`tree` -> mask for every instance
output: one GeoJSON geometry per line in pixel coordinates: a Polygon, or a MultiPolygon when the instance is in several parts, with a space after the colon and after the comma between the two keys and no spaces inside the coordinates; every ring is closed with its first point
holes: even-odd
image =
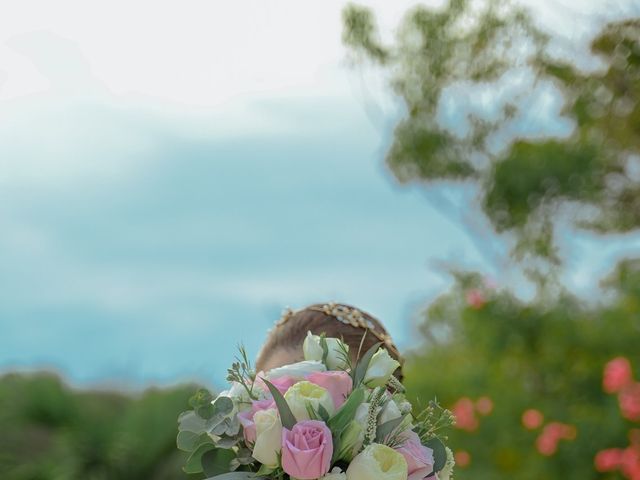
{"type": "Polygon", "coordinates": [[[591,43],[591,53],[599,57],[604,67],[594,71],[581,71],[573,63],[551,56],[548,36],[535,26],[526,10],[490,0],[478,11],[469,0],[452,0],[440,11],[420,6],[407,13],[393,46],[379,43],[372,11],[352,5],[344,9],[344,42],[359,59],[373,61],[391,72],[393,89],[401,99],[407,113],[396,127],[386,160],[399,182],[423,182],[428,185],[438,181],[466,182],[478,188],[482,210],[498,233],[511,232],[517,240],[512,252],[517,260],[543,259],[560,265],[554,234],[557,219],[567,219],[577,226],[602,233],[631,231],[640,227],[640,18],[608,24],[591,43]],[[573,126],[572,131],[552,135],[535,135],[517,128],[538,97],[539,88],[551,88],[563,98],[562,119],[573,126]],[[442,118],[443,105],[461,88],[471,99],[475,93],[491,96],[491,107],[469,111],[468,105],[454,104],[458,128],[452,129],[442,118]]]}

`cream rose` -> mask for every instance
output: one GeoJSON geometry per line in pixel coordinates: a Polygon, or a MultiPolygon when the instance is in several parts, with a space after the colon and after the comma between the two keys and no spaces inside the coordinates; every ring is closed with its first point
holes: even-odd
{"type": "Polygon", "coordinates": [[[375,443],[368,446],[358,455],[351,462],[346,472],[347,480],[407,480],[408,474],[408,466],[404,456],[400,453],[385,445],[375,443]]]}
{"type": "Polygon", "coordinates": [[[276,467],[278,463],[278,456],[281,450],[282,436],[282,425],[276,409],[268,409],[255,412],[253,419],[256,430],[256,440],[253,449],[252,457],[261,463],[269,467],[276,467]]]}
{"type": "Polygon", "coordinates": [[[307,408],[307,404],[317,412],[319,405],[322,405],[331,416],[335,412],[333,400],[329,391],[308,381],[300,381],[289,388],[284,395],[284,397],[297,421],[309,420],[310,418],[307,408]]]}
{"type": "Polygon", "coordinates": [[[371,388],[379,387],[386,385],[390,377],[393,373],[401,364],[390,356],[386,349],[381,348],[372,357],[364,378],[364,383],[371,388]]]}
{"type": "MultiPolygon", "coordinates": [[[[326,367],[330,370],[344,370],[347,366],[344,356],[345,352],[348,352],[349,347],[340,340],[336,338],[326,337],[325,339],[328,351],[326,361],[326,367]]],[[[324,351],[321,344],[321,337],[313,334],[309,331],[303,343],[303,351],[305,360],[309,360],[322,361],[324,355],[324,351]]]]}

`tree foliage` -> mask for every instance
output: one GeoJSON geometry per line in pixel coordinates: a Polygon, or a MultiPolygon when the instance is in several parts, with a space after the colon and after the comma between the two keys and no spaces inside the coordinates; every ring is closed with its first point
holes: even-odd
{"type": "Polygon", "coordinates": [[[520,242],[513,251],[519,259],[531,255],[559,263],[553,237],[558,212],[577,226],[601,232],[625,232],[640,228],[640,18],[607,24],[591,42],[590,53],[598,57],[602,67],[589,71],[580,70],[576,65],[551,54],[550,39],[533,21],[525,9],[490,0],[480,8],[468,0],[451,0],[441,10],[419,6],[408,12],[399,28],[394,45],[383,45],[379,40],[372,11],[352,5],[344,9],[344,42],[359,59],[375,62],[390,72],[393,88],[402,101],[406,114],[396,127],[386,160],[400,182],[466,181],[479,187],[481,206],[497,232],[512,231],[520,242]],[[562,97],[561,120],[573,126],[571,132],[540,136],[518,128],[539,100],[539,87],[562,97]],[[473,101],[483,95],[492,104],[475,111],[463,102],[453,102],[456,129],[443,120],[443,111],[461,90],[473,101]]]}
{"type": "Polygon", "coordinates": [[[24,375],[10,374],[0,378],[0,477],[4,480],[108,479],[137,480],[168,480],[189,478],[180,470],[186,456],[176,450],[175,437],[177,426],[174,418],[185,406],[195,387],[186,387],[162,390],[151,389],[135,397],[113,392],[74,391],[65,386],[58,378],[50,374],[24,375]]]}

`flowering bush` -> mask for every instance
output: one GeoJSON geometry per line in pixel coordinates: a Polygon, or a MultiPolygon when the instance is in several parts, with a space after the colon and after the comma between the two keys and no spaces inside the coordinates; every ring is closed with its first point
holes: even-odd
{"type": "Polygon", "coordinates": [[[491,480],[498,478],[517,480],[559,479],[568,480],[621,480],[629,478],[619,467],[624,460],[628,472],[637,463],[640,431],[640,362],[640,261],[625,261],[602,283],[608,292],[599,303],[589,303],[561,290],[527,301],[520,300],[507,288],[488,284],[480,275],[453,271],[456,281],[451,291],[437,298],[424,313],[424,320],[420,325],[424,344],[408,355],[404,368],[408,399],[421,399],[437,388],[439,401],[456,415],[456,424],[449,434],[456,460],[456,479],[491,480]]]}
{"type": "MultiPolygon", "coordinates": [[[[187,473],[202,473],[220,480],[269,479],[328,480],[449,480],[455,460],[453,452],[443,445],[442,430],[454,423],[454,415],[434,402],[414,416],[410,403],[405,398],[403,385],[391,374],[400,366],[378,342],[353,365],[347,345],[338,339],[308,334],[303,347],[305,361],[263,372],[254,372],[244,349],[240,348],[240,356],[228,371],[229,389],[214,397],[202,390],[190,401],[193,408],[179,416],[178,448],[191,453],[184,468],[187,473]]],[[[488,413],[494,407],[489,398],[478,400],[479,409],[488,413]]]]}
{"type": "MultiPolygon", "coordinates": [[[[640,421],[640,383],[634,382],[631,367],[629,360],[623,357],[617,357],[607,363],[604,370],[603,381],[603,387],[606,392],[612,394],[617,394],[621,413],[624,418],[633,421],[640,421]]],[[[626,478],[632,480],[640,480],[640,429],[630,429],[629,434],[629,445],[625,448],[610,448],[599,451],[594,460],[596,470],[600,472],[619,472],[626,478]]]]}

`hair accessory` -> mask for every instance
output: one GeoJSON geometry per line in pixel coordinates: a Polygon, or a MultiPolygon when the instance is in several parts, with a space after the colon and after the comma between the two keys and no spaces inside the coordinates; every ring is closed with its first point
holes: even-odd
{"type": "MultiPolygon", "coordinates": [[[[348,325],[365,330],[375,336],[381,342],[385,345],[385,347],[395,353],[402,364],[403,360],[398,350],[394,344],[390,336],[386,333],[377,331],[374,323],[367,319],[361,311],[356,308],[352,308],[335,302],[331,302],[318,307],[313,305],[305,309],[321,312],[328,316],[332,316],[342,323],[348,325]]],[[[287,306],[283,312],[280,318],[274,326],[278,327],[286,323],[293,317],[296,312],[287,306]]]]}
{"type": "Polygon", "coordinates": [[[332,316],[342,323],[366,330],[372,334],[380,341],[384,343],[387,348],[395,352],[399,358],[399,354],[390,336],[384,332],[380,332],[375,329],[375,324],[366,318],[361,311],[356,308],[352,308],[332,302],[324,305],[320,308],[314,307],[308,307],[313,310],[321,311],[327,315],[332,316]]]}
{"type": "Polygon", "coordinates": [[[295,314],[295,311],[289,307],[286,307],[283,312],[280,318],[276,323],[275,326],[277,327],[284,324],[285,323],[295,314]]]}

